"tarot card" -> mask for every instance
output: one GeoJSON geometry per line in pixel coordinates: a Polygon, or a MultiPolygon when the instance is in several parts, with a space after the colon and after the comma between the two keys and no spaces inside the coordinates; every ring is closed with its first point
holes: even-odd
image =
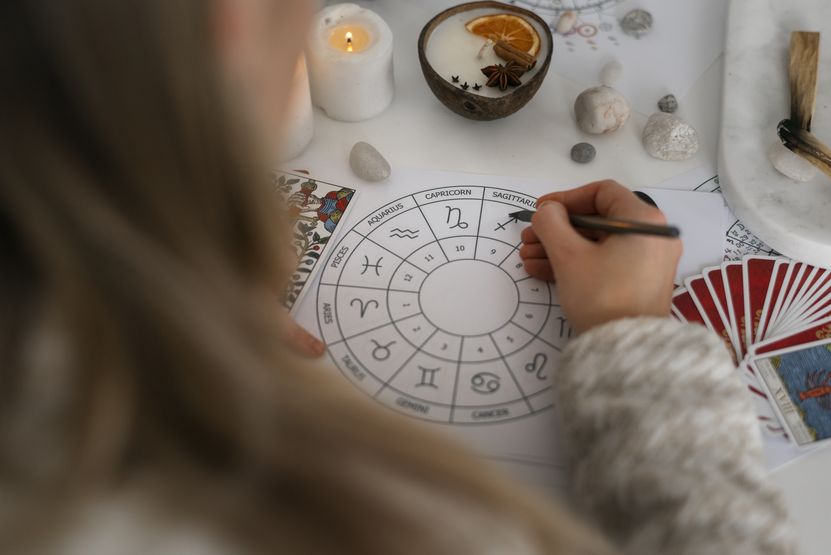
{"type": "Polygon", "coordinates": [[[736,336],[735,329],[732,325],[729,315],[726,285],[723,276],[721,266],[704,269],[703,276],[712,298],[715,302],[718,313],[725,326],[728,335],[732,343],[733,349],[738,359],[741,352],[738,340],[736,336]]]}
{"type": "Polygon", "coordinates": [[[728,315],[733,332],[738,340],[740,353],[742,357],[746,354],[747,348],[746,337],[744,331],[745,320],[744,309],[743,266],[741,262],[725,262],[722,266],[722,273],[727,295],[727,301],[728,315]]]}
{"type": "Polygon", "coordinates": [[[780,418],[780,422],[787,428],[789,435],[798,446],[805,447],[831,438],[831,340],[825,339],[811,343],[770,352],[755,358],[752,362],[780,418]]]}
{"type": "Polygon", "coordinates": [[[754,411],[757,417],[761,431],[765,435],[773,437],[787,437],[786,431],[779,421],[779,418],[765,392],[763,387],[759,382],[754,369],[749,366],[746,362],[743,362],[740,368],[740,376],[742,381],[750,393],[754,411]]]}
{"type": "Polygon", "coordinates": [[[318,180],[306,175],[277,171],[272,174],[273,183],[278,193],[285,201],[292,230],[291,246],[297,259],[297,266],[291,277],[283,304],[292,311],[297,306],[313,282],[318,269],[325,264],[328,245],[334,244],[337,234],[343,227],[342,223],[346,218],[357,194],[354,189],[343,187],[318,180]]]}
{"type": "Polygon", "coordinates": [[[826,318],[817,322],[789,332],[783,335],[770,338],[755,345],[751,349],[751,353],[752,357],[757,357],[781,349],[790,348],[825,339],[831,338],[831,318],[826,318]]]}
{"type": "Polygon", "coordinates": [[[801,264],[792,264],[783,260],[777,262],[774,272],[772,280],[770,284],[755,337],[756,342],[763,340],[766,337],[772,323],[776,319],[789,296],[789,292],[792,292],[801,264]]]}
{"type": "Polygon", "coordinates": [[[773,271],[778,260],[770,257],[758,257],[752,256],[744,258],[742,262],[744,266],[743,270],[744,306],[744,329],[746,344],[750,345],[754,342],[756,330],[759,322],[773,271]]]}
{"type": "Polygon", "coordinates": [[[673,294],[672,303],[673,311],[679,314],[683,321],[699,324],[706,326],[705,319],[696,306],[689,292],[686,289],[682,288],[676,290],[673,294]]]}
{"type": "Polygon", "coordinates": [[[780,293],[782,285],[789,274],[790,266],[784,259],[774,260],[773,269],[769,274],[766,267],[754,268],[754,263],[758,264],[762,261],[749,259],[747,267],[749,273],[748,280],[748,287],[745,291],[745,300],[748,322],[750,329],[750,344],[759,341],[764,333],[771,312],[780,293]]]}
{"type": "MultiPolygon", "coordinates": [[[[706,326],[717,334],[722,340],[736,363],[738,362],[738,357],[729,333],[727,324],[720,314],[716,301],[711,294],[706,282],[702,276],[699,276],[685,279],[685,286],[693,302],[700,313],[703,317],[706,326]]],[[[707,268],[706,273],[714,268],[707,268]]]]}

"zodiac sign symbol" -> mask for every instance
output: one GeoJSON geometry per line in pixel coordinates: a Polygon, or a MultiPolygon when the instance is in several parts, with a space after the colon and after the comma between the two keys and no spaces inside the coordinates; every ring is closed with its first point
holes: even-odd
{"type": "Polygon", "coordinates": [[[481,372],[474,375],[471,379],[471,387],[474,392],[486,395],[493,394],[501,388],[500,377],[490,372],[481,372]]]}
{"type": "Polygon", "coordinates": [[[355,306],[356,301],[360,306],[359,310],[360,312],[360,318],[363,319],[367,310],[370,305],[374,304],[376,309],[379,309],[379,304],[376,300],[372,299],[365,301],[359,298],[353,298],[350,302],[350,306],[355,306]]]}
{"type": "Polygon", "coordinates": [[[384,257],[379,257],[375,264],[370,264],[368,257],[364,254],[365,262],[361,264],[363,264],[363,269],[361,275],[365,274],[369,268],[374,268],[376,275],[380,277],[379,271],[382,267],[380,264],[384,257]]]}
{"type": "Polygon", "coordinates": [[[509,224],[518,222],[518,218],[511,218],[502,224],[498,223],[494,231],[502,230],[506,230],[506,228],[509,224]]]}
{"type": "Polygon", "coordinates": [[[401,238],[414,239],[418,238],[420,230],[414,230],[396,228],[390,231],[389,237],[396,237],[401,238]]]}
{"type": "Polygon", "coordinates": [[[547,378],[547,374],[543,374],[543,370],[547,363],[548,359],[546,355],[542,353],[539,353],[534,356],[533,361],[525,365],[525,370],[530,373],[534,373],[538,379],[543,380],[547,378]]]}
{"type": "Polygon", "coordinates": [[[372,354],[373,358],[379,361],[385,361],[390,358],[391,354],[390,346],[396,343],[394,340],[385,345],[380,345],[375,339],[370,341],[375,344],[375,348],[373,349],[372,354]]]}
{"type": "Polygon", "coordinates": [[[561,316],[556,318],[560,321],[559,337],[561,338],[565,336],[571,338],[573,332],[571,326],[567,324],[566,318],[561,316]]]}
{"type": "Polygon", "coordinates": [[[438,389],[434,382],[436,373],[440,371],[441,368],[426,368],[418,365],[419,370],[422,372],[421,381],[415,385],[418,387],[431,387],[435,389],[438,389]]]}
{"type": "Polygon", "coordinates": [[[450,229],[458,228],[465,229],[469,228],[469,223],[461,221],[462,215],[460,208],[456,208],[449,206],[444,206],[448,211],[446,221],[447,224],[450,224],[455,214],[455,223],[449,226],[450,229]]]}

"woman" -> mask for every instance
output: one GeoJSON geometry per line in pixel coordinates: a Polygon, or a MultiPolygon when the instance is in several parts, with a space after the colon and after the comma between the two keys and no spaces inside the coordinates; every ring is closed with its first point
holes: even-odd
{"type": "Polygon", "coordinates": [[[511,483],[459,447],[366,401],[274,338],[286,332],[300,351],[321,352],[321,345],[296,331],[287,332],[272,308],[287,274],[277,253],[284,251],[273,194],[262,185],[268,168],[264,154],[277,148],[291,66],[300,51],[311,7],[303,0],[4,0],[0,5],[0,67],[6,77],[0,89],[0,277],[0,395],[0,553],[639,553],[790,553],[781,502],[765,482],[754,418],[720,341],[700,329],[667,320],[678,243],[645,237],[584,238],[568,227],[566,211],[661,221],[662,216],[618,185],[606,182],[551,196],[541,205],[522,251],[529,273],[557,281],[565,311],[582,336],[567,347],[556,390],[574,457],[574,486],[582,514],[576,517],[511,483]]]}

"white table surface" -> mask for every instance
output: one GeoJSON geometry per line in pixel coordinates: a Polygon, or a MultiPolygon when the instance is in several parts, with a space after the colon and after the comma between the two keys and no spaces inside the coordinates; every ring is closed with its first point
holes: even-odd
{"type": "MultiPolygon", "coordinates": [[[[632,187],[654,186],[704,164],[716,169],[723,70],[721,57],[706,71],[687,96],[679,99],[681,105],[678,114],[694,125],[700,133],[701,151],[687,162],[663,162],[650,158],[641,145],[640,135],[648,115],[635,113],[625,127],[611,136],[598,137],[585,135],[575,126],[572,108],[574,100],[584,87],[550,72],[536,97],[523,109],[507,119],[486,123],[469,121],[450,112],[432,95],[423,79],[417,58],[416,43],[421,27],[436,13],[431,8],[416,0],[357,1],[377,12],[391,25],[395,38],[396,100],[387,111],[373,120],[350,124],[333,121],[317,110],[315,116],[315,137],[306,152],[285,167],[310,169],[318,176],[337,182],[357,183],[362,195],[371,195],[372,188],[383,188],[383,184],[361,184],[348,167],[348,154],[355,141],[364,140],[377,147],[395,167],[409,167],[516,176],[520,188],[522,178],[550,181],[553,189],[564,189],[598,179],[611,178],[632,187]],[[598,153],[595,161],[587,165],[578,165],[569,159],[571,145],[587,140],[595,145],[598,153]]],[[[825,447],[773,472],[771,479],[783,488],[805,555],[829,554],[825,532],[831,528],[831,511],[828,507],[831,491],[828,470],[831,466],[831,448],[825,447]]]]}

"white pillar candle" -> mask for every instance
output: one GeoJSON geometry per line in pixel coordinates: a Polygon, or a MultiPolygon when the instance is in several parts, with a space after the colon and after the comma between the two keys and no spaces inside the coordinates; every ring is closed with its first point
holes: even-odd
{"type": "MultiPolygon", "coordinates": [[[[461,12],[448,18],[435,28],[426,44],[425,53],[430,66],[442,77],[455,86],[460,88],[467,83],[469,93],[492,98],[504,96],[516,89],[510,86],[505,92],[496,87],[485,87],[487,78],[480,70],[487,66],[499,64],[505,65],[506,61],[494,53],[493,42],[467,30],[466,24],[478,17],[503,13],[517,15],[512,12],[489,8],[461,12]]],[[[521,76],[522,83],[528,82],[542,67],[548,48],[547,35],[537,21],[523,17],[536,31],[540,38],[540,46],[536,66],[521,76]]]]}
{"type": "Polygon", "coordinates": [[[391,103],[394,97],[393,54],[393,37],[390,28],[376,13],[353,4],[346,3],[327,7],[315,16],[307,48],[313,104],[324,110],[329,117],[343,121],[359,121],[371,118],[383,112],[391,103]]]}
{"type": "Polygon", "coordinates": [[[311,141],[314,131],[314,121],[308,74],[305,56],[301,55],[298,61],[292,81],[284,135],[279,153],[280,161],[286,161],[297,157],[303,152],[311,141]]]}

